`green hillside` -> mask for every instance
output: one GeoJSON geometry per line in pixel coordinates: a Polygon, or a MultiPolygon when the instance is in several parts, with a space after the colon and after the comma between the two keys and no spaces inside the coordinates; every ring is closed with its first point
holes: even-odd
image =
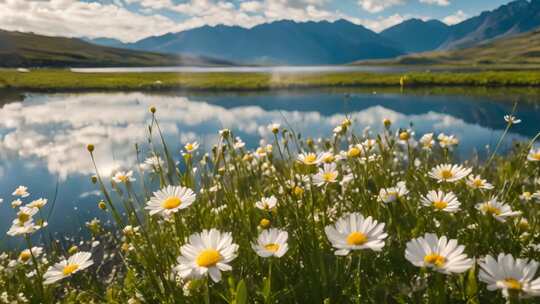
{"type": "Polygon", "coordinates": [[[91,44],[79,39],[69,38],[44,36],[31,33],[12,32],[0,30],[0,67],[79,67],[90,66],[94,67],[109,66],[166,66],[189,65],[217,65],[226,64],[225,62],[211,59],[174,55],[170,55],[113,48],[91,44]]]}
{"type": "MultiPolygon", "coordinates": [[[[525,34],[499,39],[474,47],[464,49],[421,53],[399,57],[393,60],[371,61],[368,63],[385,64],[412,65],[436,65],[489,67],[502,66],[514,66],[523,68],[540,66],[540,30],[536,30],[525,34]]],[[[360,63],[365,65],[366,61],[360,63]]]]}

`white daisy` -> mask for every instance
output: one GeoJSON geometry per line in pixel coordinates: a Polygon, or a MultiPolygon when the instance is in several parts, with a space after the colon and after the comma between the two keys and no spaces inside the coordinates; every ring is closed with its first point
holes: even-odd
{"type": "Polygon", "coordinates": [[[422,237],[416,238],[408,242],[406,246],[405,256],[407,260],[417,267],[425,267],[430,268],[438,272],[446,274],[457,273],[463,273],[472,267],[474,263],[473,259],[468,258],[466,254],[463,254],[465,247],[458,244],[457,240],[453,239],[448,240],[445,235],[440,238],[436,235],[431,233],[427,233],[422,237]]]}
{"type": "Polygon", "coordinates": [[[497,220],[504,223],[506,220],[506,218],[520,215],[522,213],[519,211],[512,211],[511,207],[507,204],[502,202],[497,201],[497,199],[493,197],[488,201],[481,203],[477,203],[476,207],[482,214],[487,215],[491,215],[497,220]]]}
{"type": "Polygon", "coordinates": [[[33,208],[41,209],[42,208],[47,204],[48,200],[43,198],[40,198],[33,201],[26,205],[26,207],[33,208]]]}
{"type": "Polygon", "coordinates": [[[459,211],[461,203],[458,200],[454,193],[452,192],[445,193],[444,191],[438,191],[432,190],[427,193],[427,195],[421,198],[421,201],[424,206],[433,208],[437,211],[443,211],[447,212],[452,213],[459,211]]]}
{"type": "Polygon", "coordinates": [[[245,141],[244,143],[240,137],[236,137],[235,139],[234,148],[236,149],[240,149],[245,147],[245,141]]]}
{"type": "Polygon", "coordinates": [[[519,119],[516,117],[512,115],[505,115],[504,118],[505,121],[510,124],[517,124],[521,123],[521,119],[519,119]]]}
{"type": "Polygon", "coordinates": [[[264,258],[271,257],[276,257],[281,258],[288,250],[288,246],[287,242],[288,238],[288,232],[274,228],[272,228],[267,230],[263,230],[258,237],[257,242],[252,244],[253,250],[260,256],[264,258]]]}
{"type": "Polygon", "coordinates": [[[335,163],[331,163],[329,164],[324,164],[323,168],[319,168],[319,169],[318,173],[313,176],[313,181],[315,185],[320,186],[324,186],[324,185],[337,182],[337,179],[339,175],[339,173],[336,169],[336,165],[335,163]]]}
{"type": "Polygon", "coordinates": [[[438,135],[439,145],[443,148],[448,148],[450,149],[459,144],[459,140],[453,135],[446,135],[443,133],[442,133],[438,135]]]}
{"type": "Polygon", "coordinates": [[[364,216],[359,213],[351,213],[343,216],[333,225],[329,225],[325,227],[325,232],[333,247],[336,248],[335,255],[347,255],[350,251],[357,250],[370,249],[376,251],[381,251],[384,246],[384,239],[388,236],[384,231],[385,223],[379,223],[371,217],[364,218],[364,216]]]}
{"type": "Polygon", "coordinates": [[[184,187],[170,185],[162,189],[153,193],[153,197],[148,201],[145,209],[149,210],[150,215],[159,214],[164,217],[168,217],[182,209],[189,207],[195,201],[196,197],[195,193],[191,189],[184,187]]]}
{"type": "Polygon", "coordinates": [[[523,192],[523,193],[519,195],[519,199],[523,202],[526,203],[524,202],[528,202],[533,199],[533,194],[531,192],[527,191],[523,192]]]}
{"type": "Polygon", "coordinates": [[[322,160],[322,156],[320,153],[319,155],[315,153],[302,153],[298,155],[298,161],[304,164],[305,165],[311,166],[312,165],[318,165],[322,160]]]}
{"type": "Polygon", "coordinates": [[[186,143],[184,147],[187,153],[191,153],[197,150],[199,147],[200,146],[198,142],[194,142],[192,143],[186,143]]]}
{"type": "Polygon", "coordinates": [[[228,264],[237,257],[238,245],[233,243],[231,233],[222,233],[214,228],[210,230],[204,230],[200,233],[192,234],[189,238],[189,243],[182,246],[180,250],[182,255],[177,259],[179,264],[172,269],[183,278],[192,278],[197,279],[209,274],[211,278],[215,283],[221,281],[221,271],[229,271],[233,268],[228,264]]]}
{"type": "Polygon", "coordinates": [[[11,203],[11,207],[15,209],[16,208],[22,205],[23,202],[19,199],[15,199],[17,200],[13,200],[11,203]]]}
{"type": "Polygon", "coordinates": [[[13,222],[15,224],[23,225],[25,223],[32,220],[32,217],[40,210],[37,208],[25,206],[24,206],[22,207],[21,207],[17,213],[17,217],[16,218],[13,222]]]}
{"type": "Polygon", "coordinates": [[[397,134],[398,140],[398,144],[400,144],[404,146],[416,147],[417,146],[417,142],[414,138],[415,132],[410,129],[406,129],[408,130],[398,130],[397,134]]]}
{"type": "Polygon", "coordinates": [[[434,135],[433,133],[427,133],[422,136],[419,141],[421,145],[422,149],[427,150],[431,150],[435,144],[434,135]]]}
{"type": "Polygon", "coordinates": [[[349,158],[356,158],[362,156],[363,152],[363,146],[360,144],[356,144],[358,145],[350,145],[348,151],[345,152],[345,156],[349,158]]]}
{"type": "Polygon", "coordinates": [[[13,236],[32,234],[41,228],[46,226],[48,224],[45,222],[39,225],[36,225],[33,220],[30,220],[23,223],[17,222],[19,220],[15,220],[10,228],[7,232],[8,235],[13,236]]]}
{"type": "Polygon", "coordinates": [[[272,123],[267,126],[267,128],[268,130],[273,133],[276,134],[278,133],[280,128],[280,124],[276,123],[272,123]]]}
{"type": "Polygon", "coordinates": [[[33,247],[30,249],[26,249],[20,252],[20,253],[17,260],[21,263],[23,264],[27,264],[32,258],[32,255],[36,258],[40,256],[42,254],[43,250],[43,248],[41,247],[33,247]]]}
{"type": "Polygon", "coordinates": [[[72,256],[67,259],[55,264],[48,269],[43,276],[45,285],[54,283],[72,275],[91,266],[93,263],[90,252],[78,252],[72,256]]]}
{"type": "Polygon", "coordinates": [[[464,178],[469,175],[473,171],[469,168],[466,168],[460,165],[442,164],[435,167],[429,172],[429,176],[434,179],[438,180],[439,183],[444,182],[455,182],[460,180],[464,178]]]}
{"type": "Polygon", "coordinates": [[[487,180],[481,178],[480,174],[475,176],[473,175],[469,175],[466,182],[468,186],[474,189],[484,189],[489,190],[494,188],[492,184],[488,183],[487,180]]]}
{"type": "Polygon", "coordinates": [[[380,189],[379,194],[377,198],[378,201],[385,203],[390,203],[398,200],[399,199],[404,198],[409,192],[406,186],[406,182],[401,181],[397,183],[395,187],[385,188],[380,189]]]}
{"type": "Polygon", "coordinates": [[[333,163],[336,159],[335,155],[333,153],[329,152],[323,152],[321,156],[321,161],[326,164],[333,163]]]}
{"type": "Polygon", "coordinates": [[[156,170],[164,165],[164,162],[162,158],[156,155],[155,155],[148,157],[140,166],[141,170],[147,170],[152,169],[156,170]]]}
{"type": "Polygon", "coordinates": [[[501,289],[504,296],[508,297],[510,292],[514,292],[520,297],[540,296],[540,278],[534,278],[538,268],[538,263],[535,261],[530,261],[526,259],[516,259],[510,254],[499,253],[496,261],[491,255],[487,255],[479,264],[480,268],[479,277],[480,281],[487,283],[487,289],[491,291],[501,289]]]}
{"type": "Polygon", "coordinates": [[[27,197],[30,195],[28,191],[27,192],[28,188],[25,186],[20,185],[20,186],[17,187],[12,194],[14,196],[27,197]]]}
{"type": "Polygon", "coordinates": [[[120,171],[116,172],[112,179],[115,183],[122,183],[133,182],[137,179],[133,178],[133,171],[129,170],[131,171],[124,172],[126,171],[120,171]]]}
{"type": "Polygon", "coordinates": [[[270,210],[274,209],[277,205],[277,198],[273,195],[269,197],[264,197],[259,201],[256,202],[255,205],[258,209],[265,210],[267,211],[270,210]]]}
{"type": "Polygon", "coordinates": [[[527,158],[530,161],[540,161],[540,148],[536,148],[535,150],[534,148],[529,151],[527,158]]]}

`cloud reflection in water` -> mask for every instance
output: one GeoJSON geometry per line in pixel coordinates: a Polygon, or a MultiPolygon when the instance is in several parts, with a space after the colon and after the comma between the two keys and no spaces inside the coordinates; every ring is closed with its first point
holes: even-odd
{"type": "MultiPolygon", "coordinates": [[[[28,95],[25,101],[5,104],[0,110],[0,193],[7,203],[0,205],[0,210],[11,209],[9,205],[12,188],[19,184],[26,184],[34,195],[53,195],[55,184],[55,176],[59,177],[61,188],[56,214],[64,207],[73,207],[82,202],[96,201],[95,195],[79,195],[94,191],[86,177],[94,172],[92,163],[84,148],[89,142],[96,145],[96,157],[101,173],[111,172],[114,168],[132,165],[136,159],[134,143],[144,143],[150,116],[148,109],[151,105],[156,106],[161,129],[165,133],[166,141],[174,146],[174,151],[178,152],[182,144],[188,141],[198,140],[205,149],[215,143],[218,130],[225,127],[233,130],[246,141],[249,147],[255,146],[261,137],[270,138],[266,127],[269,123],[278,122],[285,126],[284,118],[295,130],[306,136],[318,137],[330,135],[333,127],[342,121],[346,113],[333,111],[328,114],[314,110],[294,110],[294,103],[289,103],[286,109],[264,107],[256,102],[246,103],[225,107],[216,102],[205,102],[205,96],[183,97],[168,95],[153,95],[141,93],[94,93],[90,94],[70,94],[28,95]]],[[[385,106],[385,100],[402,97],[399,95],[381,96],[381,104],[368,106],[360,110],[347,113],[353,118],[357,132],[369,125],[375,133],[380,131],[382,118],[390,118],[396,127],[408,127],[412,121],[418,137],[424,133],[434,131],[455,134],[461,139],[460,149],[461,153],[469,153],[475,148],[481,149],[498,138],[502,131],[481,126],[444,113],[429,111],[424,113],[404,114],[385,106]]],[[[0,233],[4,232],[13,212],[0,214],[0,233]]],[[[78,208],[90,213],[95,212],[95,204],[87,204],[78,208]]],[[[525,136],[510,133],[511,139],[525,140],[525,136]]],[[[318,95],[313,95],[312,102],[316,104],[318,95]]],[[[271,95],[264,102],[273,103],[271,95]]],[[[58,228],[52,220],[50,228],[58,228]]]]}

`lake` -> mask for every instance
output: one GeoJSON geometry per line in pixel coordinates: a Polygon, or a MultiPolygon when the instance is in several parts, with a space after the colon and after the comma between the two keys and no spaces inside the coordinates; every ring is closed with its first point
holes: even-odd
{"type": "Polygon", "coordinates": [[[422,90],[409,92],[361,90],[342,90],[277,91],[254,93],[145,93],[141,92],[42,94],[0,93],[0,196],[5,201],[0,206],[0,247],[14,245],[17,240],[4,235],[15,213],[10,204],[13,198],[10,193],[20,184],[28,186],[32,199],[44,197],[52,201],[58,180],[57,204],[50,220],[51,231],[74,234],[81,224],[99,214],[96,204],[100,198],[95,186],[88,181],[93,172],[92,164],[84,145],[91,143],[96,145],[96,157],[101,173],[107,174],[116,168],[132,166],[136,159],[134,143],[145,143],[146,126],[150,119],[149,106],[157,106],[160,125],[167,141],[177,156],[184,143],[197,140],[205,150],[216,142],[218,129],[230,128],[252,148],[258,145],[261,138],[271,139],[266,126],[275,121],[307,136],[317,137],[330,135],[334,126],[340,123],[347,114],[353,118],[356,131],[361,132],[369,125],[374,133],[380,131],[382,118],[392,119],[394,128],[407,127],[413,122],[417,138],[427,132],[454,134],[460,138],[459,154],[463,159],[476,151],[483,152],[486,145],[494,145],[506,126],[502,116],[512,111],[513,100],[520,100],[516,115],[524,121],[512,129],[508,137],[507,144],[512,140],[528,140],[540,131],[540,104],[538,96],[526,91],[486,89],[479,94],[468,89],[436,93],[422,90]]]}
{"type": "MultiPolygon", "coordinates": [[[[354,66],[336,65],[327,66],[323,65],[321,66],[235,66],[213,67],[184,66],[164,67],[117,67],[95,68],[72,68],[71,71],[82,73],[139,73],[162,72],[195,73],[255,73],[278,74],[295,74],[318,73],[336,73],[359,72],[384,73],[401,73],[417,71],[425,71],[427,70],[435,72],[450,71],[448,70],[456,71],[456,68],[432,67],[427,68],[422,66],[376,66],[358,65],[354,66]]],[[[476,71],[480,69],[469,68],[467,69],[458,69],[461,71],[476,71]]]]}

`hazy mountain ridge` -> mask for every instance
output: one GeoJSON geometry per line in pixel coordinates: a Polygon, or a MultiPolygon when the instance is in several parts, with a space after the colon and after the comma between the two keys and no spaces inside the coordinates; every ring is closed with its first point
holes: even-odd
{"type": "Polygon", "coordinates": [[[160,66],[183,65],[207,65],[226,64],[226,62],[211,59],[176,55],[161,54],[95,45],[76,38],[52,37],[29,33],[13,32],[0,30],[0,67],[83,67],[88,66],[92,67],[107,66],[160,66]]]}
{"type": "Polygon", "coordinates": [[[154,37],[150,37],[126,46],[127,48],[160,52],[192,54],[221,58],[232,61],[244,63],[324,64],[341,64],[364,58],[390,58],[404,53],[393,46],[393,42],[362,26],[343,20],[332,22],[323,21],[319,22],[298,22],[284,20],[256,26],[250,29],[234,26],[219,25],[214,27],[206,26],[177,33],[154,37]]]}
{"type": "Polygon", "coordinates": [[[390,40],[397,42],[404,51],[408,53],[413,53],[426,51],[436,49],[447,40],[451,32],[451,27],[438,20],[432,20],[424,21],[420,19],[410,19],[391,27],[381,32],[380,35],[390,40]]]}
{"type": "Polygon", "coordinates": [[[443,65],[468,67],[497,66],[518,66],[522,67],[535,65],[540,67],[540,29],[514,36],[500,38],[495,40],[468,48],[443,51],[438,51],[402,56],[395,59],[373,62],[361,62],[361,64],[374,64],[421,65],[443,65]]]}

